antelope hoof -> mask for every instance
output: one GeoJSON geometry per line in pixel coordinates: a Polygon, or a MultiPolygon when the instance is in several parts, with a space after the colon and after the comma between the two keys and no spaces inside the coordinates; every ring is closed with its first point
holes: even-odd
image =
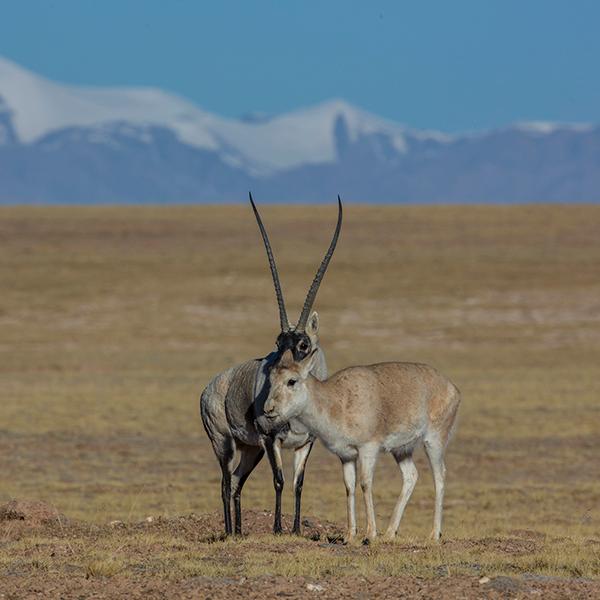
{"type": "Polygon", "coordinates": [[[429,537],[431,541],[438,543],[441,541],[441,532],[432,531],[429,537]]]}
{"type": "Polygon", "coordinates": [[[356,540],[356,534],[354,533],[347,533],[343,538],[343,544],[347,545],[349,544],[353,544],[356,540]]]}
{"type": "Polygon", "coordinates": [[[364,545],[370,545],[375,541],[377,537],[377,533],[369,533],[368,531],[365,537],[362,541],[363,546],[364,545]]]}
{"type": "Polygon", "coordinates": [[[396,537],[396,533],[394,532],[388,531],[384,534],[383,539],[386,542],[392,542],[394,541],[396,537]]]}
{"type": "Polygon", "coordinates": [[[283,530],[281,526],[282,525],[274,526],[273,531],[274,535],[281,535],[283,534],[283,530]]]}

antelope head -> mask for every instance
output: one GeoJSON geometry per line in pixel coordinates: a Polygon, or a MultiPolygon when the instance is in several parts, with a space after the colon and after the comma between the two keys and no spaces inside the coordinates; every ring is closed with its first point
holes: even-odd
{"type": "Polygon", "coordinates": [[[300,414],[308,401],[308,391],[306,382],[313,367],[317,347],[299,362],[295,360],[291,351],[286,349],[279,362],[270,371],[270,378],[269,393],[263,408],[264,414],[268,420],[271,428],[275,428],[289,421],[300,414]]]}

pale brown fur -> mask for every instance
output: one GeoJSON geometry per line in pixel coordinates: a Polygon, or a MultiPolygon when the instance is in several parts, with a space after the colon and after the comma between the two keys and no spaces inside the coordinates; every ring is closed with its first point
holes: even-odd
{"type": "Polygon", "coordinates": [[[357,463],[360,467],[360,482],[364,492],[368,523],[367,538],[375,538],[376,530],[371,485],[377,455],[381,450],[392,453],[401,468],[404,478],[404,488],[387,531],[388,539],[395,536],[404,509],[416,481],[416,468],[412,460],[412,454],[418,443],[423,442],[433,471],[436,490],[436,506],[432,536],[438,540],[441,534],[441,519],[445,470],[443,455],[454,425],[460,401],[459,391],[450,380],[433,368],[425,364],[393,362],[345,368],[324,381],[318,381],[309,374],[312,356],[297,364],[288,355],[284,355],[279,365],[271,373],[271,391],[265,405],[265,412],[275,427],[280,420],[296,419],[310,431],[321,439],[328,449],[339,456],[343,464],[348,497],[348,539],[353,538],[356,532],[353,498],[357,463]]]}

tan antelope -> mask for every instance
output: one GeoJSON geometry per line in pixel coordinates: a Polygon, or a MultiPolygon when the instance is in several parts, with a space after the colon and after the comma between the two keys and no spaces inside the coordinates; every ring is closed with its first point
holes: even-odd
{"type": "Polygon", "coordinates": [[[357,465],[364,497],[367,519],[366,541],[373,540],[377,534],[372,492],[373,473],[378,455],[381,451],[391,452],[403,475],[403,486],[385,535],[389,541],[395,537],[405,508],[415,486],[418,475],[412,456],[416,446],[422,441],[433,473],[435,489],[435,507],[432,538],[438,540],[441,535],[445,474],[444,453],[453,429],[460,401],[459,391],[452,382],[432,367],[422,364],[395,362],[345,368],[321,382],[310,374],[316,354],[310,354],[302,361],[294,361],[292,354],[286,351],[270,372],[271,388],[263,411],[274,429],[282,422],[298,421],[311,433],[320,438],[327,448],[339,457],[342,463],[347,496],[347,542],[356,537],[355,492],[357,465]]]}
{"type": "Polygon", "coordinates": [[[269,372],[284,352],[289,352],[292,359],[299,361],[311,355],[311,373],[318,379],[325,379],[327,375],[325,356],[319,345],[318,332],[319,322],[317,312],[311,312],[318,290],[336,246],[342,223],[342,204],[338,195],[338,219],[331,243],[321,263],[306,297],[300,317],[295,327],[289,324],[277,269],[267,234],[258,211],[250,194],[250,200],[266,250],[279,308],[280,328],[275,350],[263,359],[254,359],[233,367],[215,376],[202,393],[200,403],[201,418],[222,471],[222,497],[226,535],[232,534],[231,499],[233,495],[235,514],[235,534],[241,534],[241,492],[247,478],[266,452],[272,469],[276,500],[275,504],[274,533],[281,533],[281,497],[284,481],[280,448],[294,448],[294,476],[295,510],[293,532],[300,533],[301,494],[306,463],[315,438],[297,423],[281,422],[276,429],[263,416],[263,406],[269,391],[269,372]],[[240,458],[234,469],[236,450],[240,458]]]}

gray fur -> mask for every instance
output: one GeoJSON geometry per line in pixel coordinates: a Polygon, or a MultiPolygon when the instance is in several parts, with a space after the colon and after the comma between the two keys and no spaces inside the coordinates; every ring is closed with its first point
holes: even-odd
{"type": "MultiPolygon", "coordinates": [[[[265,434],[266,426],[261,430],[264,403],[269,393],[269,372],[280,356],[275,350],[263,359],[254,359],[228,369],[215,376],[201,394],[200,409],[202,420],[223,474],[222,490],[225,516],[226,533],[231,533],[231,518],[228,514],[229,497],[233,498],[236,510],[235,532],[241,534],[240,497],[244,482],[266,452],[274,472],[274,484],[276,492],[275,532],[281,531],[280,494],[284,484],[280,451],[280,447],[292,449],[300,456],[310,451],[315,438],[298,422],[284,424],[276,432],[265,434]],[[234,459],[237,451],[239,460],[234,469],[234,459]]],[[[316,352],[311,372],[319,381],[327,378],[327,366],[324,352],[318,345],[318,316],[314,312],[310,320],[307,333],[316,352]]],[[[300,532],[300,499],[306,459],[297,457],[294,462],[297,467],[294,474],[296,505],[293,531],[300,532]]]]}
{"type": "Polygon", "coordinates": [[[318,345],[318,314],[311,311],[317,292],[337,244],[342,223],[342,204],[338,195],[338,219],[331,243],[320,265],[306,298],[300,318],[295,327],[289,324],[277,269],[268,236],[259,213],[250,194],[250,201],[266,250],[279,308],[281,331],[277,339],[277,349],[262,360],[252,360],[222,372],[211,381],[201,395],[200,410],[205,429],[210,439],[222,472],[222,496],[226,534],[232,533],[230,500],[233,496],[235,511],[235,533],[241,533],[241,490],[247,478],[266,452],[272,469],[276,498],[274,532],[281,533],[281,494],[284,483],[282,463],[280,450],[282,446],[292,448],[296,451],[294,463],[295,467],[294,484],[296,500],[293,532],[300,533],[300,503],[306,462],[315,438],[297,422],[284,423],[275,431],[267,432],[263,408],[269,393],[270,380],[269,375],[283,353],[288,349],[298,361],[312,352],[314,366],[310,371],[319,379],[325,379],[327,375],[325,357],[318,345]],[[236,453],[240,456],[237,466],[233,468],[236,453]]]}

